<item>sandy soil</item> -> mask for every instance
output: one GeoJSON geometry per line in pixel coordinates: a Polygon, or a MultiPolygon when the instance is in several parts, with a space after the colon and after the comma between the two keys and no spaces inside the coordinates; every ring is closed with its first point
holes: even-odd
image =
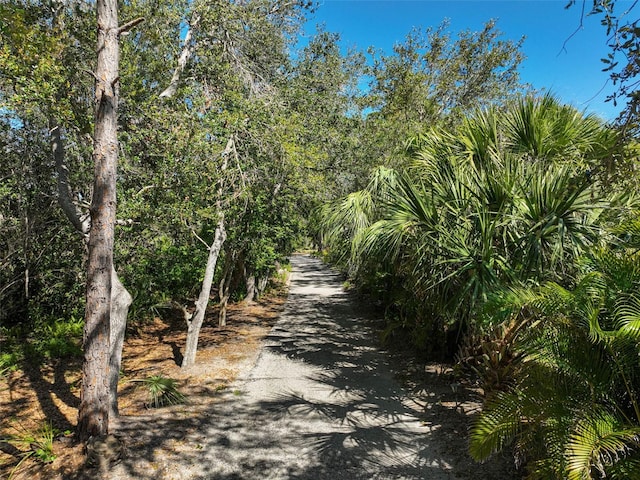
{"type": "MultiPolygon", "coordinates": [[[[478,392],[456,382],[445,365],[420,365],[399,352],[391,356],[378,348],[375,314],[342,289],[340,277],[309,256],[294,256],[290,296],[284,308],[281,296],[268,298],[253,306],[234,306],[228,329],[205,328],[196,367],[184,373],[177,366],[184,339],[183,325],[159,320],[127,341],[121,399],[122,419],[113,425],[118,441],[113,463],[87,467],[82,449],[64,435],[56,444],[60,457],[48,467],[28,463],[16,478],[87,479],[230,479],[453,479],[502,480],[518,478],[507,458],[497,458],[479,466],[468,457],[466,435],[471,417],[479,410],[478,392]],[[145,409],[145,393],[130,380],[156,374],[177,378],[190,403],[156,410],[145,409]]],[[[5,390],[0,383],[0,418],[25,425],[38,416],[55,419],[56,427],[71,430],[75,421],[78,391],[78,366],[57,364],[32,373],[10,375],[5,390]]],[[[15,458],[9,450],[0,459],[7,463],[3,473],[15,458]]]]}

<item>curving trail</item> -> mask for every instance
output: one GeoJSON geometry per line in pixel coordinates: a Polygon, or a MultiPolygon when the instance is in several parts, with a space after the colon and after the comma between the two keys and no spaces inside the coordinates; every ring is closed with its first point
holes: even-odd
{"type": "MultiPolygon", "coordinates": [[[[292,257],[293,268],[290,292],[284,312],[266,340],[254,367],[210,409],[194,421],[190,432],[172,440],[172,450],[154,458],[154,452],[138,452],[149,458],[120,464],[112,472],[111,479],[259,479],[340,480],[407,479],[447,479],[468,478],[469,470],[462,476],[451,464],[461,457],[459,452],[453,452],[436,428],[427,426],[422,408],[410,401],[407,394],[394,378],[385,355],[377,349],[375,336],[350,296],[342,291],[340,278],[318,260],[302,254],[292,257]]],[[[157,426],[171,435],[171,423],[157,426]]],[[[499,478],[475,476],[471,478],[499,478]]]]}

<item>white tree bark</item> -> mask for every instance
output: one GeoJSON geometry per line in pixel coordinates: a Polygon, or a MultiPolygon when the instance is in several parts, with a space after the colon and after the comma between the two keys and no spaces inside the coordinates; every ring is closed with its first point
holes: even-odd
{"type": "Polygon", "coordinates": [[[259,297],[263,294],[266,289],[267,286],[269,281],[269,277],[270,276],[266,275],[264,276],[259,278],[257,282],[257,293],[259,297]]]}
{"type": "Polygon", "coordinates": [[[127,321],[128,311],[133,299],[131,295],[120,281],[115,268],[112,268],[112,281],[111,300],[110,323],[110,345],[109,364],[110,368],[109,373],[110,397],[109,401],[110,413],[110,418],[115,418],[119,416],[117,391],[122,360],[122,355],[127,321]]]}
{"type": "Polygon", "coordinates": [[[185,37],[181,54],[178,59],[178,64],[174,71],[169,86],[158,96],[161,98],[171,98],[176,93],[180,80],[182,74],[195,48],[195,45],[192,41],[193,33],[200,21],[200,16],[198,13],[194,13],[185,37]]]}
{"type": "Polygon", "coordinates": [[[187,368],[195,363],[199,333],[202,325],[208,304],[216,266],[219,255],[223,244],[226,239],[226,232],[224,226],[224,215],[222,211],[222,202],[224,179],[225,172],[227,168],[229,154],[234,151],[235,146],[233,137],[231,135],[222,154],[222,164],[220,170],[220,179],[218,183],[218,188],[216,202],[216,206],[219,218],[214,234],[214,239],[212,244],[209,248],[209,253],[202,286],[196,305],[196,310],[191,318],[187,320],[188,329],[187,334],[187,339],[181,368],[187,368]]]}
{"type": "Polygon", "coordinates": [[[199,333],[203,322],[208,304],[216,266],[219,255],[223,244],[226,239],[226,232],[224,228],[224,218],[221,216],[215,231],[213,244],[209,247],[209,253],[202,286],[196,305],[196,309],[192,317],[186,321],[188,326],[186,345],[181,368],[187,368],[195,363],[199,333]]]}

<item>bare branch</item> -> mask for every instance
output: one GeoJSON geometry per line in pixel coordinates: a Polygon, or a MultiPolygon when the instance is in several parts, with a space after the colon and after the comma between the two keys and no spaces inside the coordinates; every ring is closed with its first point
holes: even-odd
{"type": "Polygon", "coordinates": [[[191,229],[192,234],[202,243],[206,246],[206,247],[208,251],[211,247],[206,242],[206,241],[201,238],[195,231],[196,230],[191,229]]]}
{"type": "Polygon", "coordinates": [[[145,20],[143,16],[133,20],[119,27],[117,31],[118,35],[121,35],[126,34],[134,27],[141,23],[145,20]]]}
{"type": "Polygon", "coordinates": [[[89,74],[90,75],[94,78],[96,82],[100,82],[100,80],[96,74],[92,71],[87,69],[83,69],[84,72],[89,74]]]}
{"type": "Polygon", "coordinates": [[[145,192],[146,191],[155,188],[156,186],[152,184],[153,185],[148,185],[141,188],[135,195],[136,196],[138,196],[145,192]]]}
{"type": "Polygon", "coordinates": [[[65,214],[76,230],[86,236],[89,232],[90,228],[90,216],[81,212],[72,200],[72,195],[68,177],[68,169],[65,163],[65,152],[60,127],[56,125],[50,132],[51,136],[51,146],[55,161],[58,178],[58,201],[65,214]]]}
{"type": "Polygon", "coordinates": [[[582,5],[579,25],[576,29],[564,42],[558,55],[563,52],[567,53],[566,46],[568,43],[579,31],[583,29],[583,24],[585,13],[585,6],[586,0],[582,0],[582,5]]]}
{"type": "Polygon", "coordinates": [[[171,98],[176,93],[181,76],[186,66],[188,61],[192,55],[195,48],[195,45],[191,42],[194,30],[197,28],[201,18],[198,13],[194,13],[183,43],[183,48],[178,61],[178,65],[174,71],[169,86],[158,96],[161,98],[171,98]]]}

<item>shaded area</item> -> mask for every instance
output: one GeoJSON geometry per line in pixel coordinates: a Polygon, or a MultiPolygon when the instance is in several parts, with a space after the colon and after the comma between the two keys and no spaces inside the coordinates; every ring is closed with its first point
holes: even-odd
{"type": "MultiPolygon", "coordinates": [[[[218,328],[215,308],[209,317],[209,325],[204,326],[201,333],[202,347],[198,353],[199,365],[185,373],[176,365],[174,354],[183,346],[186,328],[182,317],[172,316],[157,318],[147,323],[133,325],[126,340],[122,380],[119,386],[120,412],[139,423],[130,444],[136,447],[141,438],[151,442],[145,448],[154,443],[167,446],[161,430],[150,433],[138,433],[156,428],[155,421],[163,422],[162,417],[178,420],[166,423],[168,428],[184,433],[191,427],[187,421],[183,429],[182,420],[186,418],[184,407],[179,407],[180,411],[148,410],[149,390],[136,380],[159,374],[179,381],[181,391],[199,407],[217,400],[220,392],[242,372],[247,371],[254,363],[261,340],[275,323],[284,305],[284,296],[274,290],[252,305],[232,304],[229,308],[229,323],[224,329],[218,328]]],[[[42,363],[26,362],[21,370],[5,373],[0,379],[0,440],[5,440],[12,435],[23,437],[33,435],[45,421],[49,420],[58,432],[73,431],[77,416],[81,358],[66,358],[42,363]]],[[[83,449],[70,434],[56,438],[54,448],[58,458],[51,464],[44,465],[36,461],[34,457],[27,459],[20,467],[14,478],[18,480],[65,480],[74,478],[93,479],[99,478],[94,470],[77,472],[85,457],[83,449]]],[[[0,444],[0,478],[5,478],[29,448],[28,442],[21,450],[6,442],[0,444]]],[[[128,453],[135,454],[137,448],[132,448],[128,453]]]]}
{"type": "Polygon", "coordinates": [[[466,478],[499,480],[515,478],[503,465],[473,465],[466,455],[466,416],[455,402],[460,392],[452,390],[445,382],[419,402],[412,401],[394,378],[387,356],[378,351],[369,319],[363,318],[356,302],[341,289],[339,276],[320,264],[318,260],[305,256],[294,256],[291,292],[282,316],[265,341],[263,350],[250,373],[221,395],[217,403],[175,407],[162,416],[123,419],[119,430],[130,452],[111,473],[111,479],[310,479],[447,479],[466,478]],[[436,422],[444,415],[446,422],[436,422]]]}

